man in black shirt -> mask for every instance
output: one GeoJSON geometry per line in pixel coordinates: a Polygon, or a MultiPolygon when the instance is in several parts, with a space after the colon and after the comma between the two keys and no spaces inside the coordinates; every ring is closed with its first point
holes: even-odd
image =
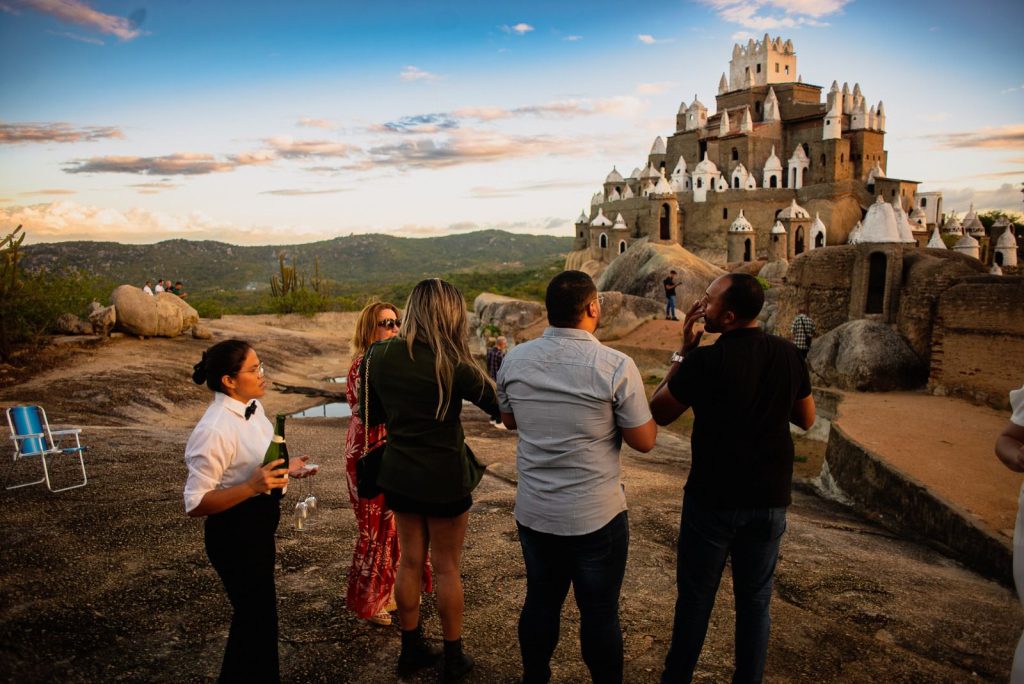
{"type": "Polygon", "coordinates": [[[666,298],[666,320],[679,320],[676,316],[676,308],[675,304],[676,298],[676,290],[677,284],[674,279],[677,273],[675,270],[671,270],[669,276],[665,278],[663,282],[666,298]]]}
{"type": "Polygon", "coordinates": [[[651,399],[651,411],[658,425],[668,425],[690,407],[694,409],[691,470],[686,484],[678,547],[677,583],[678,589],[672,640],[661,682],[690,682],[705,639],[709,619],[726,559],[731,556],[736,609],[736,649],[734,682],[760,682],[764,671],[770,625],[769,607],[774,573],[789,504],[794,452],[788,423],[807,429],[814,423],[815,411],[807,369],[793,343],[762,332],[756,319],[764,303],[763,289],[757,279],[747,274],[727,274],[715,280],[685,314],[681,352],[672,355],[672,366],[651,399]],[[714,344],[698,348],[704,330],[722,334],[714,344]],[[703,330],[695,324],[704,317],[703,330]]]}

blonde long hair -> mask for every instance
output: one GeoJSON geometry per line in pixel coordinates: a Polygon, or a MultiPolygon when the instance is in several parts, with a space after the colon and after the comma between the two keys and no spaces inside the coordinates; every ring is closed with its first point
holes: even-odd
{"type": "Polygon", "coordinates": [[[373,344],[377,326],[377,318],[381,310],[392,310],[397,318],[399,317],[398,308],[387,302],[374,302],[365,306],[360,313],[351,342],[351,348],[353,359],[365,353],[366,349],[373,344]]]}
{"type": "Polygon", "coordinates": [[[399,334],[405,340],[410,358],[413,359],[413,344],[418,341],[430,347],[435,356],[435,376],[438,387],[438,401],[435,418],[440,419],[447,411],[451,400],[455,369],[461,364],[467,365],[487,385],[494,387],[494,383],[474,361],[468,347],[468,329],[464,297],[456,286],[437,278],[419,282],[410,294],[405,307],[405,315],[399,334]]]}

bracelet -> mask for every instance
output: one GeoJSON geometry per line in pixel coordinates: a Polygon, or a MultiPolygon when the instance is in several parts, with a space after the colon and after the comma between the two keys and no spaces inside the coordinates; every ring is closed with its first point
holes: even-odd
{"type": "Polygon", "coordinates": [[[677,352],[673,352],[670,359],[671,363],[682,363],[684,359],[684,355],[677,352]]]}

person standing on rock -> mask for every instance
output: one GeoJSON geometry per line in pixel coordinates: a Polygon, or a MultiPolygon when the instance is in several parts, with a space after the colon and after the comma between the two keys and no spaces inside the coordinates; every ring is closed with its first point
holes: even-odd
{"type": "Polygon", "coordinates": [[[668,277],[665,278],[663,282],[666,298],[666,320],[679,320],[676,316],[676,289],[678,284],[675,280],[677,273],[675,270],[671,270],[668,277]]]}
{"type": "MultiPolygon", "coordinates": [[[[488,351],[486,357],[486,363],[489,376],[496,382],[499,370],[505,356],[507,345],[507,340],[505,336],[497,336],[495,343],[488,351]]],[[[493,425],[497,428],[504,429],[500,414],[498,411],[491,417],[493,425]]]]}
{"type": "MultiPolygon", "coordinates": [[[[1024,472],[1024,385],[1020,389],[1011,391],[1009,396],[1012,410],[1011,418],[996,441],[995,449],[997,456],[1008,469],[1017,472],[1024,472]]],[[[1022,486],[1019,501],[1013,541],[1013,574],[1015,586],[1020,600],[1024,605],[1024,486],[1022,486]]],[[[1012,684],[1024,684],[1024,634],[1022,634],[1017,645],[1012,667],[1010,680],[1012,684]]]]}
{"type": "Polygon", "coordinates": [[[559,640],[560,609],[572,585],[580,614],[581,653],[594,682],[623,682],[623,643],[618,614],[619,595],[625,571],[629,537],[626,500],[620,478],[620,449],[622,441],[644,453],[654,448],[657,428],[651,417],[640,372],[630,357],[601,344],[594,336],[602,307],[591,277],[577,270],[558,274],[547,286],[546,303],[549,326],[540,338],[516,346],[507,354],[498,375],[498,397],[505,426],[519,431],[515,515],[527,573],[527,592],[518,627],[524,684],[550,681],[550,660],[559,640]]]}
{"type": "Polygon", "coordinates": [[[762,332],[756,320],[765,300],[762,286],[752,275],[733,273],[718,277],[685,314],[681,351],[672,355],[672,365],[651,399],[651,411],[658,425],[667,425],[693,407],[692,464],[685,488],[678,544],[676,603],[672,638],[661,680],[665,684],[691,681],[702,647],[726,559],[731,558],[736,609],[735,682],[760,682],[763,678],[769,637],[772,584],[789,503],[794,451],[789,422],[807,430],[815,420],[815,410],[807,368],[793,343],[762,332]],[[704,331],[722,334],[713,345],[698,347],[704,331]]]}
{"type": "Polygon", "coordinates": [[[154,292],[152,288],[152,284],[150,280],[147,280],[143,288],[143,292],[151,296],[154,296],[154,292]]]}
{"type": "Polygon", "coordinates": [[[816,328],[814,322],[806,313],[806,307],[801,307],[791,326],[791,333],[794,344],[797,348],[802,358],[806,361],[813,339],[816,334],[816,328]]]}
{"type": "Polygon", "coordinates": [[[243,340],[226,340],[210,347],[193,367],[193,382],[207,385],[215,394],[212,402],[189,438],[184,452],[188,475],[184,490],[185,511],[189,517],[205,517],[205,550],[210,561],[223,583],[233,611],[219,682],[279,682],[278,620],[274,574],[276,550],[274,537],[280,517],[280,498],[266,495],[272,490],[286,487],[289,477],[303,477],[312,473],[304,468],[307,456],[292,458],[286,472],[283,458],[262,464],[275,431],[258,400],[265,394],[264,367],[255,350],[243,340]]]}

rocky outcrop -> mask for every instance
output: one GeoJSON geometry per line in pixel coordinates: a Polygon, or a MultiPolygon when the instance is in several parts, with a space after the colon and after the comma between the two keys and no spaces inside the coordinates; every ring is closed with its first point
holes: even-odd
{"type": "Polygon", "coordinates": [[[174,294],[160,293],[154,296],[148,295],[138,288],[130,285],[122,285],[115,289],[111,296],[111,301],[116,309],[116,330],[142,337],[175,337],[187,331],[199,322],[199,317],[197,311],[174,294]]]}
{"type": "Polygon", "coordinates": [[[655,244],[643,239],[632,244],[626,252],[618,256],[594,281],[601,292],[616,291],[626,294],[651,299],[664,305],[663,281],[673,269],[677,271],[677,309],[683,313],[692,302],[702,296],[710,282],[726,272],[721,269],[699,258],[677,244],[655,244]]]}
{"type": "Polygon", "coordinates": [[[104,337],[108,336],[113,329],[116,323],[116,308],[112,305],[104,307],[93,301],[96,306],[90,307],[89,320],[92,325],[94,333],[104,337]]]}
{"type": "Polygon", "coordinates": [[[927,367],[914,352],[905,339],[888,325],[868,320],[855,320],[843,324],[814,340],[808,358],[814,384],[822,384],[848,390],[869,391],[889,391],[911,389],[924,385],[928,374],[927,367]]]}
{"type": "Polygon", "coordinates": [[[58,333],[68,335],[87,335],[93,333],[93,327],[90,322],[81,320],[78,316],[70,313],[66,313],[59,316],[55,323],[55,328],[58,333]]]}
{"type": "Polygon", "coordinates": [[[496,335],[504,335],[512,342],[516,341],[522,330],[533,325],[545,317],[544,307],[540,304],[484,292],[477,296],[474,302],[475,321],[478,334],[487,334],[492,332],[496,335]]]}
{"type": "Polygon", "coordinates": [[[664,311],[664,304],[650,299],[612,291],[601,293],[601,317],[595,335],[599,340],[614,340],[625,336],[645,322],[662,315],[664,311]]]}

